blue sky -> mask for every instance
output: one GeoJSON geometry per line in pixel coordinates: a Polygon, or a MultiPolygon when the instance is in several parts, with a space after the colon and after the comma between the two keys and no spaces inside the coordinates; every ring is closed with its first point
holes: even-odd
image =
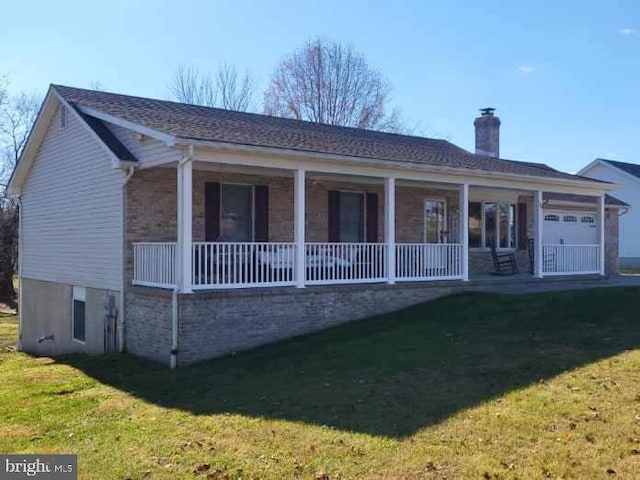
{"type": "Polygon", "coordinates": [[[136,95],[167,98],[170,77],[180,63],[211,71],[225,61],[251,70],[264,87],[277,61],[297,46],[318,35],[350,43],[367,57],[371,65],[382,71],[393,86],[393,101],[410,125],[418,125],[421,134],[448,139],[464,148],[473,149],[473,120],[481,106],[494,106],[502,120],[501,147],[502,157],[546,163],[567,171],[575,171],[599,155],[640,164],[640,1],[543,1],[530,2],[504,1],[317,1],[133,1],[111,0],[107,2],[67,1],[5,1],[0,32],[0,72],[9,76],[12,90],[44,92],[50,82],[89,88],[96,81],[106,90],[136,95]]]}

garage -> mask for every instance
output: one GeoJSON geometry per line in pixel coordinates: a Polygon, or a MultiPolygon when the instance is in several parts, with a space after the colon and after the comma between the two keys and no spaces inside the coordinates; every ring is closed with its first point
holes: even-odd
{"type": "Polygon", "coordinates": [[[598,238],[597,217],[595,212],[568,210],[544,210],[543,243],[548,244],[598,244],[598,238]]]}

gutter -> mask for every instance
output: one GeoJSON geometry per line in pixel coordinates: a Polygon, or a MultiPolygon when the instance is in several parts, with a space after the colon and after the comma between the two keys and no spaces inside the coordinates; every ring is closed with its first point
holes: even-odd
{"type": "Polygon", "coordinates": [[[122,202],[121,211],[121,261],[122,273],[121,278],[120,301],[118,331],[118,350],[121,354],[125,349],[125,301],[125,293],[127,282],[126,240],[126,186],[136,170],[133,166],[129,166],[128,171],[122,183],[121,198],[122,202]]]}

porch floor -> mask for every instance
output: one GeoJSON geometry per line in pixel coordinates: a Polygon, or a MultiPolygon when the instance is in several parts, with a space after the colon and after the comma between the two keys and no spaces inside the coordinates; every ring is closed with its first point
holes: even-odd
{"type": "MultiPolygon", "coordinates": [[[[587,275],[561,276],[538,278],[527,272],[523,272],[512,275],[494,275],[489,273],[472,275],[467,283],[460,280],[450,280],[415,282],[398,282],[392,286],[382,283],[345,284],[341,285],[310,285],[301,290],[291,286],[282,287],[248,288],[220,290],[216,289],[203,289],[196,291],[194,295],[202,294],[227,296],[248,296],[290,293],[294,294],[306,291],[333,290],[348,292],[353,290],[395,288],[399,289],[408,288],[419,288],[424,289],[449,287],[451,293],[475,291],[512,294],[531,293],[550,291],[575,290],[593,288],[623,286],[640,286],[640,275],[613,275],[602,277],[598,275],[587,275]]],[[[145,289],[149,287],[137,287],[145,289]]]]}

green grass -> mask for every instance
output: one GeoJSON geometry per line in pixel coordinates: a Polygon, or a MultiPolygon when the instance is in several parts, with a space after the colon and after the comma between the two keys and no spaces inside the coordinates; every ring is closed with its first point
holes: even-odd
{"type": "Polygon", "coordinates": [[[454,296],[367,321],[359,322],[201,365],[172,371],[126,355],[106,357],[73,356],[54,360],[34,358],[7,350],[15,341],[15,318],[0,316],[0,452],[50,452],[79,454],[80,478],[274,478],[583,478],[638,478],[640,460],[640,288],[619,288],[520,296],[476,295],[454,296]]]}

